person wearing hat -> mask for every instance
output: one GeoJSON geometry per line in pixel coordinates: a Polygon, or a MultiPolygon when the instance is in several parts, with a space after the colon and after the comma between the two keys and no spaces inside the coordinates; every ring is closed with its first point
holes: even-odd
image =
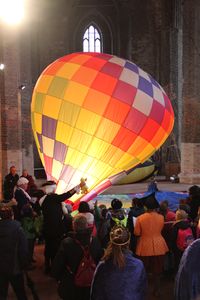
{"type": "Polygon", "coordinates": [[[43,233],[45,241],[45,249],[44,253],[45,259],[45,272],[46,274],[50,273],[51,267],[52,262],[55,256],[61,241],[63,237],[65,228],[64,229],[63,214],[63,208],[62,203],[73,195],[81,189],[81,183],[69,191],[65,193],[61,194],[57,194],[55,193],[57,185],[54,181],[47,181],[41,186],[45,194],[44,196],[40,198],[39,203],[41,207],[43,216],[43,233]]]}
{"type": "Polygon", "coordinates": [[[160,277],[163,270],[164,264],[164,259],[165,255],[168,251],[167,245],[161,233],[164,226],[164,217],[156,211],[158,210],[159,204],[155,198],[154,194],[148,196],[143,198],[144,204],[147,210],[145,213],[137,217],[136,222],[134,229],[134,234],[138,237],[136,249],[136,255],[143,261],[146,271],[152,273],[154,278],[154,288],[153,292],[156,296],[160,293],[159,289],[160,285],[160,277]]]}
{"type": "Polygon", "coordinates": [[[5,207],[0,207],[0,270],[0,299],[4,300],[8,298],[7,297],[9,283],[11,284],[18,300],[26,300],[28,299],[25,292],[23,272],[27,267],[28,261],[28,250],[27,241],[23,230],[19,222],[13,219],[14,216],[12,208],[4,206],[5,207]]]}
{"type": "Polygon", "coordinates": [[[28,181],[26,178],[22,177],[20,177],[17,182],[17,185],[14,192],[14,198],[15,198],[17,202],[17,206],[14,209],[14,213],[15,219],[19,220],[20,221],[22,216],[21,215],[21,211],[24,205],[30,203],[31,199],[31,198],[27,192],[28,182],[28,181]]]}
{"type": "Polygon", "coordinates": [[[127,217],[125,213],[123,208],[122,207],[123,205],[121,200],[114,198],[111,202],[111,218],[110,222],[111,224],[111,228],[116,225],[123,225],[125,228],[127,225],[127,217]]]}
{"type": "Polygon", "coordinates": [[[108,213],[107,215],[108,219],[105,223],[104,221],[103,230],[101,230],[101,241],[105,248],[107,247],[110,237],[110,232],[113,226],[117,225],[121,225],[125,227],[127,227],[127,222],[128,218],[125,213],[124,209],[121,207],[123,206],[122,201],[121,201],[115,197],[111,202],[111,208],[108,213]]]}
{"type": "Polygon", "coordinates": [[[147,285],[146,274],[142,261],[134,257],[133,256],[129,249],[130,238],[130,234],[127,228],[121,225],[116,225],[111,229],[110,236],[110,241],[102,259],[102,260],[97,267],[93,281],[91,289],[91,300],[99,300],[112,299],[119,300],[123,299],[130,300],[144,300],[147,289],[147,285]]]}

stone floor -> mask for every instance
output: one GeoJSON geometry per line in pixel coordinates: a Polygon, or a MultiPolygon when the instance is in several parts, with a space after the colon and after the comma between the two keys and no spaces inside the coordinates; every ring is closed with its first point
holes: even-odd
{"type": "MultiPolygon", "coordinates": [[[[44,265],[43,267],[44,260],[43,255],[43,251],[44,245],[36,245],[35,249],[36,267],[33,271],[29,271],[29,274],[34,283],[35,289],[37,292],[40,300],[58,300],[57,291],[56,293],[57,288],[55,280],[48,276],[44,275],[44,265]]],[[[155,298],[152,294],[152,286],[153,278],[149,277],[149,282],[148,295],[147,300],[161,299],[164,300],[173,300],[174,278],[170,277],[163,276],[161,282],[161,296],[155,298]]],[[[141,183],[137,184],[128,185],[114,186],[107,190],[103,193],[104,195],[115,194],[125,194],[145,192],[147,188],[148,183],[141,183]]],[[[176,191],[188,191],[190,185],[170,183],[168,182],[158,182],[158,186],[159,190],[176,191]]],[[[8,300],[12,300],[15,299],[11,287],[9,290],[9,295],[8,300]]],[[[28,299],[32,300],[33,299],[30,289],[26,286],[28,299]]]]}
{"type": "MultiPolygon", "coordinates": [[[[56,291],[57,289],[57,285],[55,280],[49,276],[45,275],[44,272],[44,259],[43,255],[44,247],[43,245],[35,245],[34,257],[36,260],[35,269],[33,270],[28,272],[28,274],[32,281],[33,281],[35,290],[38,295],[39,299],[40,300],[56,300],[60,299],[57,295],[56,291]]],[[[29,300],[34,300],[31,291],[27,285],[27,281],[25,279],[27,295],[29,300]]],[[[8,300],[12,300],[16,299],[11,288],[9,290],[9,295],[8,300]]]]}
{"type": "MultiPolygon", "coordinates": [[[[141,193],[147,191],[148,186],[149,182],[145,182],[143,183],[138,183],[126,185],[116,185],[111,187],[102,193],[103,195],[106,194],[122,194],[141,193]]],[[[172,183],[168,181],[161,181],[157,180],[157,186],[159,190],[163,191],[163,190],[167,191],[180,192],[188,191],[188,190],[191,185],[187,184],[176,183],[172,183]]]]}

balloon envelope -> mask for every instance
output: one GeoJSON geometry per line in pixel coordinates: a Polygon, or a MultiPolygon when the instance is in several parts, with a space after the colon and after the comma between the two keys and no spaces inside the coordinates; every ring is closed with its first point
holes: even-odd
{"type": "Polygon", "coordinates": [[[47,67],[42,73],[38,80],[34,89],[31,106],[32,126],[37,147],[48,178],[54,180],[58,183],[57,192],[61,193],[71,188],[79,182],[81,177],[87,178],[87,185],[92,188],[108,177],[130,168],[148,159],[165,141],[173,128],[174,114],[170,101],[163,89],[152,77],[132,62],[115,56],[101,53],[74,53],[60,58],[47,67]]]}

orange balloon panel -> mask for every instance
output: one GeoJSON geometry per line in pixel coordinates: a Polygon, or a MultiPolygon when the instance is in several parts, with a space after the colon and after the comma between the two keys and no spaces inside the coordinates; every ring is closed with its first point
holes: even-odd
{"type": "Polygon", "coordinates": [[[54,180],[58,183],[58,192],[63,192],[78,183],[81,177],[87,178],[88,187],[92,188],[106,178],[130,168],[146,160],[162,145],[172,130],[174,121],[174,113],[169,99],[160,85],[148,74],[132,62],[111,55],[99,53],[74,53],[65,56],[55,61],[43,71],[35,86],[31,104],[32,120],[32,126],[38,150],[48,178],[54,180]]]}

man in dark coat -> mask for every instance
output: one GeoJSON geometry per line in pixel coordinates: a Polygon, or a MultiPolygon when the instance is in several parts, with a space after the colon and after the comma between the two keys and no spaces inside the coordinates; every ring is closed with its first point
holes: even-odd
{"type": "Polygon", "coordinates": [[[19,176],[16,172],[16,170],[15,166],[11,166],[10,168],[10,172],[7,176],[6,174],[3,185],[3,191],[4,199],[7,200],[11,200],[13,197],[14,188],[16,185],[19,178],[19,176]]]}
{"type": "Polygon", "coordinates": [[[175,299],[178,300],[196,300],[200,299],[200,244],[200,239],[198,239],[192,243],[185,251],[181,259],[178,272],[176,277],[175,286],[175,299]]]}
{"type": "Polygon", "coordinates": [[[200,190],[199,186],[195,185],[194,185],[189,188],[189,196],[188,203],[190,207],[190,210],[189,215],[193,221],[195,221],[197,217],[198,213],[198,210],[200,206],[200,190]]]}
{"type": "Polygon", "coordinates": [[[0,208],[0,271],[0,299],[3,300],[7,299],[8,287],[10,282],[16,294],[18,300],[27,300],[25,292],[24,284],[23,271],[27,266],[28,258],[28,250],[27,241],[23,230],[20,225],[18,221],[13,220],[13,215],[12,208],[4,206],[0,208]]]}
{"type": "Polygon", "coordinates": [[[80,214],[75,216],[73,222],[73,227],[74,231],[66,238],[62,242],[53,263],[52,270],[52,275],[60,282],[58,291],[59,295],[62,299],[73,300],[89,300],[90,296],[90,287],[79,287],[75,285],[74,280],[76,272],[79,266],[81,260],[83,256],[83,251],[81,247],[85,247],[88,246],[91,255],[95,263],[97,264],[103,254],[103,251],[97,238],[91,236],[91,230],[88,224],[86,217],[80,214]]]}
{"type": "Polygon", "coordinates": [[[129,230],[131,238],[130,239],[130,248],[135,254],[136,249],[137,239],[134,234],[134,228],[137,217],[144,213],[145,211],[143,204],[143,203],[140,199],[134,198],[132,200],[132,207],[130,207],[130,210],[128,214],[127,227],[129,230]]]}
{"type": "Polygon", "coordinates": [[[63,215],[62,204],[60,204],[73,195],[80,189],[80,185],[79,185],[67,192],[59,195],[55,193],[56,187],[56,183],[53,181],[48,181],[42,185],[43,189],[46,195],[43,196],[39,201],[40,205],[42,209],[43,217],[43,233],[45,241],[45,253],[44,251],[45,259],[45,273],[49,273],[51,269],[51,264],[55,256],[61,241],[63,237],[64,231],[63,215]]]}

